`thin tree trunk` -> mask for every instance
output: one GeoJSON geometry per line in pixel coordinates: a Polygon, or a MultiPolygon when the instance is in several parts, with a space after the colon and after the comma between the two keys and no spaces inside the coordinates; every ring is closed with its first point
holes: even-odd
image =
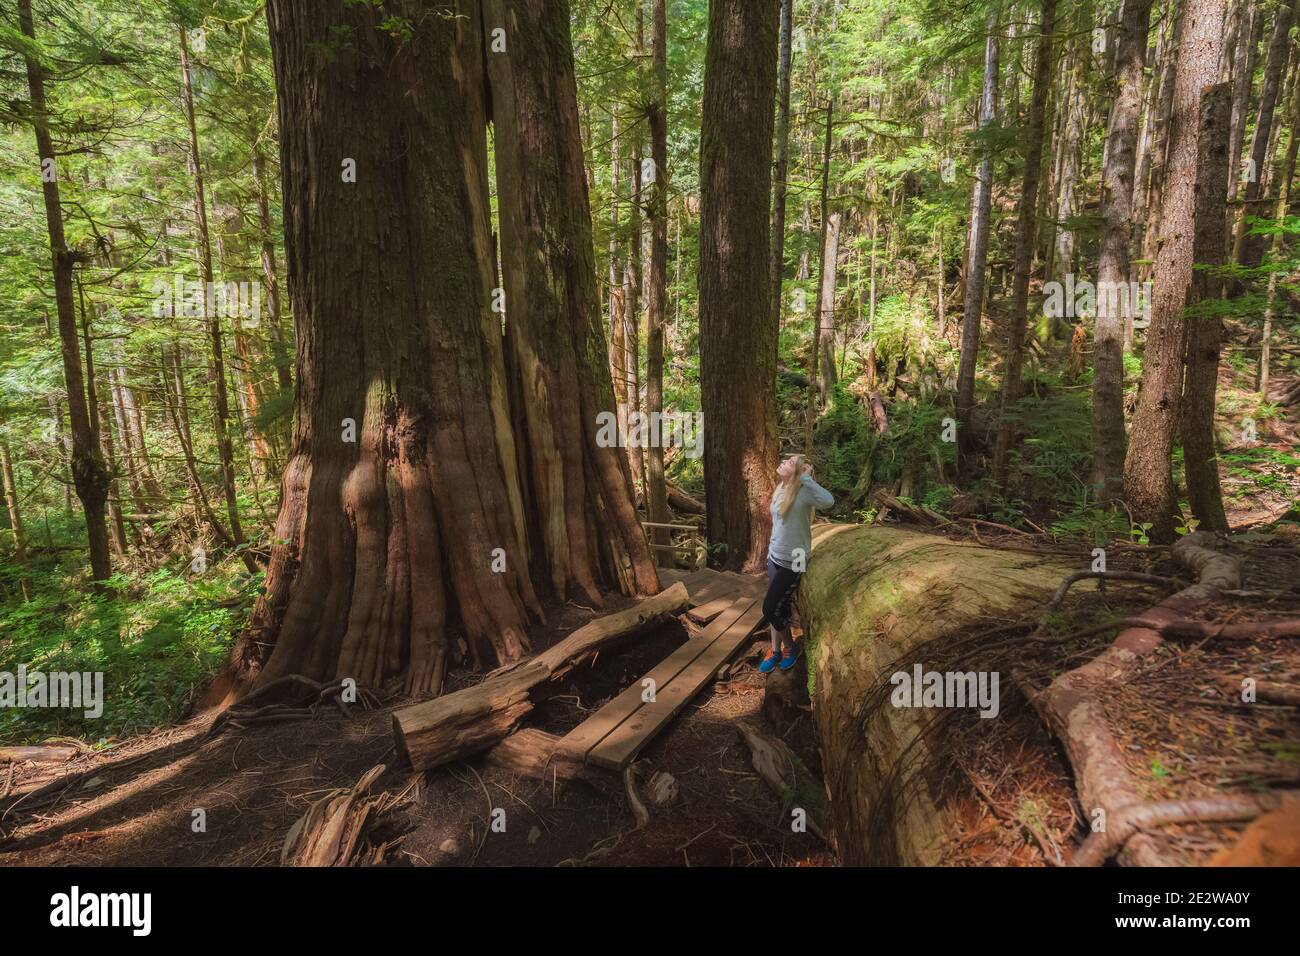
{"type": "Polygon", "coordinates": [[[771,156],[779,22],[779,0],[713,0],[709,6],[701,141],[700,314],[702,407],[708,433],[704,453],[708,536],[716,564],[735,569],[759,570],[764,564],[769,533],[772,478],[779,450],[776,433],[775,390],[776,330],[770,320],[770,163],[753,159],[771,156]]]}
{"type": "Polygon", "coordinates": [[[1157,231],[1162,238],[1156,264],[1151,323],[1145,339],[1142,382],[1125,463],[1125,497],[1134,522],[1151,525],[1150,539],[1163,544],[1173,539],[1176,497],[1172,474],[1174,438],[1181,421],[1184,361],[1187,339],[1185,307],[1193,273],[1198,131],[1201,92],[1216,81],[1222,30],[1222,0],[1185,0],[1177,29],[1178,56],[1169,139],[1168,171],[1157,231]]]}
{"type": "Polygon", "coordinates": [[[26,573],[27,567],[27,541],[22,518],[10,447],[7,441],[0,439],[0,475],[3,481],[3,490],[14,547],[14,560],[22,572],[20,579],[20,587],[25,601],[30,599],[29,584],[26,573]]]}
{"type": "Polygon", "coordinates": [[[1232,260],[1240,265],[1255,265],[1257,260],[1258,241],[1248,235],[1250,229],[1249,218],[1256,215],[1263,208],[1257,204],[1267,201],[1263,186],[1275,111],[1281,87],[1286,75],[1291,46],[1289,34],[1296,11],[1300,6],[1300,0],[1292,0],[1290,4],[1283,2],[1278,8],[1267,57],[1251,144],[1249,172],[1241,194],[1242,212],[1235,235],[1232,260]]]}
{"type": "MultiPolygon", "coordinates": [[[[230,433],[228,393],[226,383],[220,310],[213,309],[216,314],[208,314],[214,279],[212,251],[206,205],[205,185],[197,134],[187,33],[183,25],[178,25],[182,79],[182,99],[187,127],[189,168],[194,188],[194,208],[197,246],[204,287],[202,319],[206,325],[211,353],[210,360],[214,402],[214,422],[222,486],[231,538],[237,548],[245,542],[239,516],[235,480],[232,437],[230,433]]],[[[243,550],[241,557],[249,572],[254,574],[258,569],[252,555],[243,550]]]]}
{"type": "Polygon", "coordinates": [[[824,297],[827,275],[827,248],[830,225],[829,192],[830,163],[833,129],[835,94],[829,93],[825,112],[820,194],[820,223],[818,247],[819,255],[817,304],[813,330],[807,416],[805,422],[805,454],[812,454],[813,429],[819,409],[826,399],[834,379],[833,358],[826,358],[823,353],[828,353],[826,328],[833,323],[827,321],[827,310],[833,310],[833,302],[828,304],[824,297]]]}
{"type": "Polygon", "coordinates": [[[282,393],[289,393],[292,388],[291,364],[293,356],[284,332],[272,220],[270,212],[270,197],[265,166],[266,162],[259,143],[253,146],[252,170],[257,199],[260,260],[266,292],[266,316],[270,330],[277,383],[282,393]]]}
{"type": "Polygon", "coordinates": [[[1030,271],[1036,232],[1035,216],[1041,172],[1047,95],[1050,84],[1051,54],[1057,0],[1043,0],[1025,154],[1025,172],[1018,212],[1011,310],[1000,399],[1000,415],[993,464],[994,479],[1000,485],[1005,486],[1009,454],[1015,433],[1012,411],[1020,398],[1022,368],[1028,317],[1028,298],[1030,271]]]}
{"type": "Polygon", "coordinates": [[[1098,269],[1098,295],[1094,342],[1094,371],[1092,395],[1093,483],[1101,500],[1109,500],[1122,494],[1123,469],[1126,450],[1123,401],[1124,380],[1123,345],[1125,326],[1133,320],[1134,304],[1127,291],[1130,266],[1131,219],[1134,190],[1135,154],[1152,0],[1125,0],[1117,29],[1115,67],[1102,177],[1102,207],[1103,227],[1098,269]]]}
{"type": "MultiPolygon", "coordinates": [[[[647,110],[654,178],[650,188],[647,209],[651,238],[650,272],[647,300],[647,410],[650,415],[663,417],[664,330],[667,292],[667,88],[665,0],[653,0],[651,85],[652,98],[647,110]]],[[[666,523],[669,519],[664,470],[664,444],[662,440],[651,442],[647,455],[646,503],[649,520],[654,523],[666,523]]],[[[659,565],[672,566],[671,553],[664,550],[671,542],[668,530],[656,528],[652,536],[653,542],[661,547],[656,552],[659,565]]]]}
{"type": "MultiPolygon", "coordinates": [[[[1264,27],[1267,17],[1264,7],[1243,0],[1241,16],[1237,37],[1237,47],[1233,55],[1233,100],[1231,122],[1229,133],[1229,193],[1230,215],[1234,215],[1242,181],[1241,160],[1249,111],[1249,105],[1264,27]]],[[[1234,241],[1234,230],[1230,230],[1228,242],[1234,241]]]]}
{"type": "Polygon", "coordinates": [[[777,92],[777,113],[775,139],[774,195],[771,224],[771,313],[774,326],[779,330],[781,323],[787,181],[789,173],[789,139],[792,51],[792,28],[793,0],[781,0],[777,92]]]}
{"type": "MultiPolygon", "coordinates": [[[[72,443],[71,462],[73,482],[86,519],[92,579],[97,582],[105,580],[112,574],[106,519],[106,506],[109,490],[109,477],[92,430],[88,400],[93,401],[93,393],[88,394],[83,377],[74,304],[72,270],[78,256],[66,245],[57,176],[42,176],[42,188],[51,253],[64,379],[67,392],[72,443]]],[[[57,170],[57,161],[51,138],[45,96],[44,69],[35,58],[28,56],[25,61],[31,104],[32,120],[38,155],[43,164],[48,161],[57,170]]],[[[20,31],[32,41],[36,41],[30,0],[18,0],[20,31]]]]}
{"type": "MultiPolygon", "coordinates": [[[[1191,511],[1203,530],[1225,533],[1229,530],[1222,501],[1215,443],[1214,413],[1222,333],[1222,317],[1210,308],[1187,322],[1187,344],[1182,431],[1188,498],[1191,511]]],[[[1194,260],[1198,266],[1222,266],[1226,261],[1226,206],[1228,167],[1228,143],[1221,134],[1231,115],[1231,84],[1226,82],[1205,88],[1200,97],[1197,168],[1196,173],[1194,260]]],[[[1208,305],[1221,297],[1222,280],[1202,268],[1193,272],[1190,303],[1208,305]]]]}
{"type": "MultiPolygon", "coordinates": [[[[1256,385],[1261,401],[1267,401],[1270,383],[1270,369],[1272,345],[1273,323],[1277,306],[1277,290],[1279,275],[1284,265],[1282,257],[1283,233],[1280,229],[1271,238],[1270,264],[1260,352],[1256,375],[1256,385]]],[[[1288,124],[1288,143],[1274,217],[1280,223],[1286,217],[1297,164],[1297,151],[1300,146],[1300,84],[1292,88],[1288,124]]]]}
{"type": "MultiPolygon", "coordinates": [[[[979,131],[983,134],[980,163],[971,199],[964,278],[963,312],[956,403],[960,446],[964,455],[972,449],[971,414],[974,404],[975,374],[980,343],[990,226],[992,183],[992,146],[986,135],[996,118],[999,66],[1000,9],[996,4],[987,17],[983,80],[978,119],[979,131]]],[[[871,275],[871,319],[874,326],[875,286],[875,223],[873,217],[871,275]]]]}

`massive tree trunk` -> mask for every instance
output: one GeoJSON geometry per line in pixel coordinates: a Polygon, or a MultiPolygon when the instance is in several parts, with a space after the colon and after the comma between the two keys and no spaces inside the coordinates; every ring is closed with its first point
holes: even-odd
{"type": "MultiPolygon", "coordinates": [[[[83,377],[73,290],[73,267],[77,256],[66,245],[57,175],[57,158],[53,147],[46,104],[44,68],[36,58],[27,55],[25,63],[31,102],[32,123],[43,174],[48,162],[52,174],[41,176],[47,229],[50,244],[63,372],[68,401],[71,438],[71,465],[73,484],[85,515],[92,580],[103,581],[112,575],[106,514],[110,477],[93,433],[88,402],[94,400],[93,393],[88,394],[83,377]]],[[[34,43],[36,39],[30,0],[18,0],[20,31],[34,43]]]]}
{"type": "Polygon", "coordinates": [[[1185,0],[1178,27],[1178,62],[1175,76],[1166,184],[1161,205],[1159,232],[1162,238],[1156,263],[1152,316],[1145,343],[1142,384],[1132,429],[1142,439],[1129,445],[1124,472],[1125,497],[1135,523],[1152,523],[1151,540],[1164,543],[1173,540],[1176,499],[1171,466],[1175,434],[1181,420],[1184,356],[1187,340],[1186,299],[1193,272],[1200,95],[1217,77],[1223,10],[1220,0],[1185,0]]]}
{"type": "Polygon", "coordinates": [[[500,663],[518,659],[528,650],[525,623],[540,610],[529,578],[513,444],[505,398],[499,315],[491,311],[492,257],[487,197],[483,62],[477,2],[440,4],[440,16],[420,16],[405,3],[386,12],[411,14],[416,32],[402,43],[379,27],[379,12],[334,0],[310,5],[272,0],[266,9],[277,80],[289,293],[298,339],[294,433],[265,592],[235,653],[236,674],[266,681],[295,672],[314,678],[341,676],[371,685],[405,667],[409,693],[438,692],[447,666],[447,613],[458,613],[476,660],[485,644],[500,663]]]}
{"type": "Polygon", "coordinates": [[[1025,170],[1018,212],[1011,308],[1000,397],[1000,415],[993,464],[994,479],[1000,484],[1005,484],[1010,450],[1016,433],[1011,411],[1020,398],[1023,358],[1028,319],[1028,299],[1030,272],[1036,235],[1036,205],[1041,173],[1047,95],[1050,84],[1051,54],[1057,0],[1043,0],[1035,64],[1034,83],[1029,115],[1025,155],[1025,170]]]}
{"type": "MultiPolygon", "coordinates": [[[[1188,323],[1182,432],[1188,497],[1191,511],[1203,530],[1225,533],[1229,530],[1224,510],[1217,464],[1214,414],[1223,327],[1222,318],[1212,304],[1221,297],[1222,281],[1201,268],[1194,273],[1189,303],[1203,306],[1188,323]]],[[[1228,142],[1221,134],[1231,115],[1231,83],[1222,83],[1205,89],[1200,96],[1193,257],[1198,266],[1220,267],[1226,262],[1226,211],[1228,142]]]]}
{"type": "Polygon", "coordinates": [[[769,205],[773,125],[779,0],[715,0],[710,4],[701,139],[701,206],[699,298],[701,339],[700,376],[706,433],[704,455],[708,532],[717,563],[726,568],[758,570],[764,562],[771,521],[768,509],[778,451],[775,408],[776,329],[770,321],[769,205]]]}
{"type": "MultiPolygon", "coordinates": [[[[574,588],[586,603],[601,606],[600,584],[630,593],[650,594],[659,589],[648,546],[635,514],[630,471],[617,445],[600,443],[598,415],[614,413],[613,390],[608,369],[578,119],[577,91],[568,26],[568,4],[562,0],[484,0],[485,24],[506,29],[510,56],[488,54],[506,298],[508,364],[522,393],[522,409],[516,409],[516,438],[528,461],[525,502],[556,597],[563,599],[574,588]]],[[[662,483],[662,452],[659,448],[659,476],[662,483]]]]}
{"type": "Polygon", "coordinates": [[[1125,323],[1133,320],[1133,304],[1129,295],[1119,296],[1120,285],[1128,283],[1136,141],[1140,116],[1143,74],[1152,0],[1125,0],[1117,32],[1112,106],[1108,123],[1102,183],[1103,228],[1098,270],[1098,296],[1094,343],[1094,372],[1092,401],[1093,483],[1103,501],[1122,494],[1122,474],[1126,447],[1123,402],[1124,374],[1123,360],[1125,323]]]}
{"type": "Polygon", "coordinates": [[[784,264],[784,238],[786,211],[787,180],[789,172],[789,144],[793,0],[781,0],[779,42],[777,114],[775,136],[774,195],[771,220],[770,279],[772,286],[770,290],[772,322],[779,332],[782,312],[782,288],[784,264]]]}
{"type": "Polygon", "coordinates": [[[265,682],[287,674],[350,677],[370,686],[404,669],[408,693],[438,693],[448,664],[449,624],[464,632],[474,661],[511,662],[528,651],[527,622],[543,614],[530,578],[529,556],[560,595],[575,587],[595,601],[600,582],[648,592],[657,586],[617,449],[597,444],[597,414],[613,406],[599,307],[565,8],[537,2],[513,7],[470,0],[439,4],[439,16],[422,16],[414,0],[384,12],[409,15],[414,32],[403,39],[380,27],[379,12],[336,1],[309,6],[272,0],[268,14],[279,101],[289,293],[299,341],[294,434],[266,590],[234,655],[237,675],[265,682]],[[495,295],[487,181],[485,63],[492,68],[507,288],[505,337],[495,295]],[[510,57],[491,51],[483,30],[503,30],[510,57]],[[516,408],[508,406],[507,365],[514,373],[516,408]]]}
{"type": "MultiPolygon", "coordinates": [[[[960,352],[957,380],[956,412],[959,424],[959,439],[963,452],[969,452],[972,446],[970,430],[974,396],[976,365],[980,343],[990,225],[993,149],[987,137],[996,115],[999,68],[999,8],[995,5],[988,15],[983,82],[979,110],[979,131],[982,135],[980,164],[971,198],[966,260],[964,264],[964,294],[960,352]]],[[[874,245],[873,241],[873,279],[874,283],[874,245]]]]}

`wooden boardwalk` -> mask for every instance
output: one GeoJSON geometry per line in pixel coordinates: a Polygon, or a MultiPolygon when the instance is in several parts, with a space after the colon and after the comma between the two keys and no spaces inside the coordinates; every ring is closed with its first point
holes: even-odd
{"type": "Polygon", "coordinates": [[[621,771],[715,676],[720,667],[744,644],[761,621],[765,580],[754,576],[708,570],[681,573],[661,568],[660,577],[665,586],[681,580],[692,598],[688,616],[705,626],[702,632],[686,641],[645,676],[618,695],[559,741],[556,750],[592,766],[621,771]]]}

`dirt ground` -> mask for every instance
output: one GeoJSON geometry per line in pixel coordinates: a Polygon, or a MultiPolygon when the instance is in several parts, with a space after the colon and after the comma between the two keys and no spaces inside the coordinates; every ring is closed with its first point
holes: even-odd
{"type": "MultiPolygon", "coordinates": [[[[57,775],[80,775],[54,799],[12,805],[0,823],[0,865],[278,865],[286,833],[315,800],[335,788],[349,788],[364,772],[381,763],[388,767],[371,791],[408,792],[411,800],[380,818],[372,841],[396,840],[384,863],[415,866],[695,865],[792,866],[833,864],[833,857],[812,833],[792,833],[782,801],[755,774],[733,721],[758,714],[763,692],[756,645],[733,662],[732,673],[697,697],[643,753],[636,768],[643,788],[654,772],[665,771],[678,781],[678,797],[669,807],[650,806],[650,823],[637,831],[619,778],[612,774],[597,787],[579,779],[567,785],[524,778],[476,758],[417,775],[396,763],[390,714],[409,700],[381,697],[383,706],[348,718],[333,710],[316,718],[225,733],[203,742],[211,714],[80,758],[57,768],[57,775]],[[496,809],[505,810],[504,831],[488,826],[496,809]]],[[[687,637],[675,621],[575,670],[554,695],[531,712],[524,725],[562,734],[642,675],[687,637]]],[[[550,613],[551,626],[531,635],[539,650],[595,615],[571,605],[550,613]]],[[[818,764],[809,719],[799,718],[784,737],[813,768],[818,764]]],[[[0,777],[0,794],[29,792],[56,774],[38,775],[30,769],[7,782],[0,777]]],[[[448,692],[483,677],[459,670],[447,688],[448,692]]]]}

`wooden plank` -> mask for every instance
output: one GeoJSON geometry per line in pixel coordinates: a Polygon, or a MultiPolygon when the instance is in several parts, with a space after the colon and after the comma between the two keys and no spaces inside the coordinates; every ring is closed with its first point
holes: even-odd
{"type": "Polygon", "coordinates": [[[688,617],[698,622],[704,622],[724,611],[742,594],[738,583],[720,574],[691,599],[695,606],[687,611],[688,617]]]}
{"type": "Polygon", "coordinates": [[[693,698],[713,680],[719,667],[738,649],[748,642],[749,635],[762,619],[762,604],[755,600],[750,602],[748,609],[668,684],[659,688],[654,702],[645,704],[590,750],[587,756],[588,763],[609,769],[618,770],[630,763],[644,746],[693,698]]]}
{"type": "Polygon", "coordinates": [[[698,636],[685,642],[641,679],[635,682],[589,717],[562,739],[558,745],[569,753],[586,756],[590,751],[645,704],[643,700],[643,682],[646,678],[653,680],[657,696],[685,669],[689,666],[716,640],[730,629],[753,605],[752,599],[741,599],[723,613],[698,636]]]}

